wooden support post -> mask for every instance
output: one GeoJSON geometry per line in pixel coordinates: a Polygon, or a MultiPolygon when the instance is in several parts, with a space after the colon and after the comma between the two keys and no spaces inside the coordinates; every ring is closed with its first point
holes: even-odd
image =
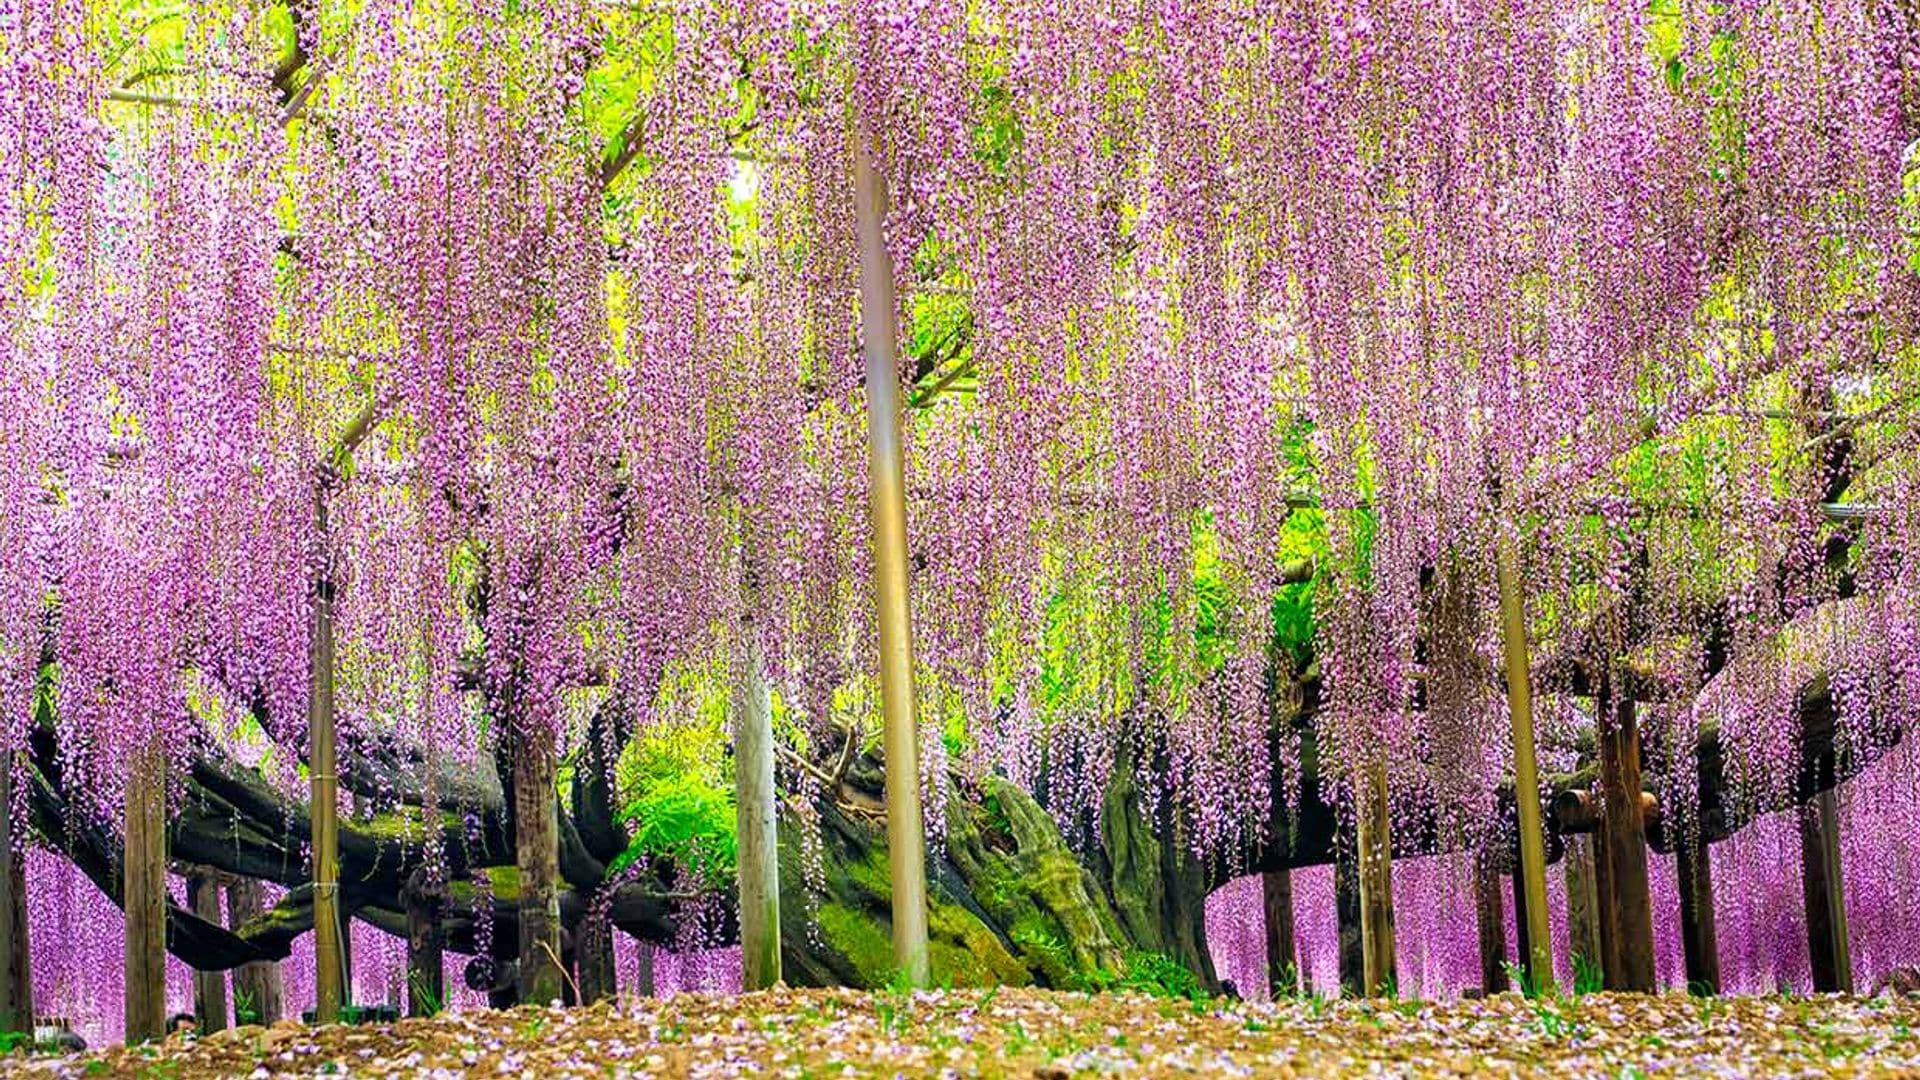
{"type": "MultiPolygon", "coordinates": [[[[256,962],[242,965],[234,971],[233,984],[237,1023],[269,1025],[283,1018],[284,985],[278,964],[274,962],[256,962]]],[[[228,925],[237,928],[264,912],[264,902],[260,882],[249,879],[240,879],[227,886],[228,925]]]]}
{"type": "Polygon", "coordinates": [[[1530,680],[1531,676],[1524,603],[1520,581],[1521,565],[1516,541],[1509,528],[1499,527],[1496,543],[1497,580],[1502,618],[1505,673],[1514,756],[1515,800],[1518,826],[1519,858],[1514,874],[1519,892],[1528,899],[1521,938],[1531,943],[1531,948],[1522,952],[1522,965],[1539,991],[1550,992],[1554,986],[1545,884],[1545,835],[1539,788],[1530,680]]]}
{"type": "Polygon", "coordinates": [[[1284,867],[1262,873],[1263,911],[1270,995],[1275,1000],[1301,992],[1304,982],[1297,956],[1291,874],[1290,868],[1284,867]]]}
{"type": "Polygon", "coordinates": [[[590,913],[580,931],[575,950],[581,1004],[588,1005],[617,999],[618,982],[613,943],[614,928],[606,915],[590,913]]]}
{"type": "Polygon", "coordinates": [[[1483,851],[1476,856],[1474,879],[1482,991],[1489,995],[1503,992],[1511,988],[1506,965],[1505,917],[1500,875],[1490,855],[1483,851]]]}
{"type": "Polygon", "coordinates": [[[1563,864],[1567,890],[1570,967],[1577,974],[1582,963],[1599,971],[1603,966],[1603,947],[1601,943],[1598,882],[1593,836],[1576,834],[1565,837],[1565,852],[1563,864]]]}
{"type": "Polygon", "coordinates": [[[1815,992],[1852,993],[1853,987],[1839,838],[1839,818],[1834,789],[1830,785],[1801,810],[1802,873],[1813,984],[1815,992]]]}
{"type": "Polygon", "coordinates": [[[656,993],[654,968],[655,964],[655,946],[646,942],[639,942],[636,951],[636,963],[634,993],[642,997],[653,997],[656,993]]]}
{"type": "Polygon", "coordinates": [[[466,974],[469,987],[486,991],[489,1008],[506,1009],[521,1004],[518,954],[510,952],[504,935],[495,934],[488,955],[469,962],[466,974]],[[484,977],[476,983],[474,976],[476,967],[484,977]]]}
{"type": "Polygon", "coordinates": [[[0,1030],[31,1033],[35,1020],[32,991],[31,966],[23,859],[25,844],[13,827],[13,772],[15,754],[0,755],[0,970],[0,1030]]]}
{"type": "Polygon", "coordinates": [[[1395,965],[1390,818],[1385,768],[1382,762],[1371,767],[1363,779],[1358,798],[1359,885],[1362,911],[1363,985],[1367,996],[1383,996],[1392,991],[1395,981],[1395,965]]]}
{"type": "Polygon", "coordinates": [[[1611,891],[1601,895],[1602,939],[1608,952],[1602,964],[1606,989],[1651,992],[1655,989],[1650,891],[1642,811],[1640,754],[1634,701],[1617,679],[1609,678],[1600,697],[1599,752],[1604,821],[1599,857],[1609,864],[1600,882],[1611,891]]]}
{"type": "MultiPolygon", "coordinates": [[[[1527,960],[1534,956],[1530,899],[1522,876],[1516,872],[1511,879],[1515,924],[1515,945],[1516,965],[1522,973],[1525,981],[1540,993],[1535,972],[1540,969],[1527,960]]],[[[1551,977],[1551,966],[1545,968],[1551,977]]]]}
{"type": "Polygon", "coordinates": [[[566,991],[561,955],[558,876],[558,807],[556,750],[552,731],[523,729],[536,725],[519,724],[512,738],[516,848],[516,860],[519,873],[518,922],[519,926],[518,987],[520,1003],[543,1006],[562,999],[566,991]]]}
{"type": "Polygon", "coordinates": [[[130,765],[125,801],[125,839],[123,863],[123,906],[125,919],[124,1030],[128,1044],[163,1037],[166,1029],[165,972],[165,935],[166,921],[165,780],[163,754],[156,739],[154,744],[136,752],[130,765]]]}
{"type": "Polygon", "coordinates": [[[910,986],[926,986],[929,978],[924,822],[921,809],[912,639],[909,615],[908,564],[901,433],[895,278],[884,231],[887,197],[871,138],[863,123],[857,125],[852,149],[855,211],[861,271],[861,324],[866,363],[870,473],[869,493],[873,523],[877,634],[884,729],[887,819],[894,961],[910,986]]]}
{"type": "Polygon", "coordinates": [[[1335,888],[1339,976],[1342,996],[1361,997],[1364,982],[1364,955],[1361,924],[1362,920],[1358,870],[1354,860],[1344,852],[1336,852],[1335,888]]]}
{"type": "Polygon", "coordinates": [[[446,897],[444,886],[430,881],[424,871],[416,870],[410,879],[406,893],[407,941],[407,991],[409,1016],[424,1017],[436,1015],[446,1004],[444,968],[444,937],[441,923],[446,897]]]}
{"type": "Polygon", "coordinates": [[[1680,911],[1687,984],[1689,991],[1697,995],[1719,994],[1721,982],[1713,892],[1710,852],[1705,836],[1681,835],[1675,849],[1680,901],[1680,911]]]}
{"type": "Polygon", "coordinates": [[[764,675],[762,652],[755,612],[760,602],[748,553],[742,553],[750,566],[743,572],[741,638],[735,659],[733,698],[737,836],[737,866],[743,990],[768,990],[781,982],[780,902],[774,752],[770,691],[764,675]]]}
{"type": "Polygon", "coordinates": [[[1591,835],[1595,898],[1595,937],[1600,948],[1595,960],[1601,970],[1603,986],[1608,986],[1606,973],[1610,965],[1616,964],[1614,940],[1617,935],[1617,919],[1608,907],[1614,895],[1612,883],[1612,864],[1608,854],[1610,848],[1604,814],[1591,835]]]}
{"type": "MultiPolygon", "coordinates": [[[[194,1009],[202,1034],[225,1030],[228,1026],[227,973],[223,970],[196,971],[194,975],[194,1009]]],[[[187,904],[194,914],[216,926],[223,924],[218,881],[210,876],[196,874],[187,879],[187,904]]]]}

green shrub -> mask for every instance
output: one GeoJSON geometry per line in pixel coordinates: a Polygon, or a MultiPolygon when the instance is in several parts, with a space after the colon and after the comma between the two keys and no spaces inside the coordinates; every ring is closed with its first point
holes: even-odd
{"type": "Polygon", "coordinates": [[[733,879],[736,851],[736,811],[727,762],[723,711],[713,723],[643,735],[628,746],[619,764],[618,777],[623,804],[619,817],[632,831],[628,848],[614,860],[609,872],[618,872],[640,859],[669,861],[702,882],[718,887],[733,879]]]}

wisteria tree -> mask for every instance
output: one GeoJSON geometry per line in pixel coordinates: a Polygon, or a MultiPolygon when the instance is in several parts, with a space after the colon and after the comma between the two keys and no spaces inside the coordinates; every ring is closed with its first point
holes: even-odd
{"type": "MultiPolygon", "coordinates": [[[[1582,832],[1607,884],[1601,960],[1610,987],[1652,989],[1647,837],[1698,873],[1706,847],[1766,812],[1803,804],[1874,762],[1920,718],[1920,349],[1920,10],[1898,0],[1053,3],[522,0],[0,1],[0,749],[8,753],[10,844],[61,852],[143,927],[149,983],[165,949],[209,971],[280,958],[315,925],[328,954],[347,916],[403,936],[431,1002],[445,944],[498,1002],[610,994],[612,926],[657,943],[750,936],[768,917],[734,895],[777,896],[778,955],[752,971],[804,982],[881,986],[892,974],[880,659],[861,359],[869,325],[896,325],[933,975],[956,982],[1094,986],[1169,964],[1214,987],[1204,899],[1235,874],[1339,862],[1357,933],[1392,964],[1392,854],[1467,851],[1491,869],[1514,866],[1522,836],[1506,677],[1533,694],[1550,859],[1582,832]],[[165,899],[166,866],[276,885],[277,903],[227,926],[165,899]],[[855,184],[868,154],[883,191],[892,319],[864,304],[855,184]],[[337,870],[309,849],[339,815],[337,870]],[[747,827],[778,816],[777,863],[747,827]],[[747,767],[764,741],[778,762],[770,785],[747,767]]],[[[159,997],[134,1012],[128,1033],[158,1032],[159,997]]]]}

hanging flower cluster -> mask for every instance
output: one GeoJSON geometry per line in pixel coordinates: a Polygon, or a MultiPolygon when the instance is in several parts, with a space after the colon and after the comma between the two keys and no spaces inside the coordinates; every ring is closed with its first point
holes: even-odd
{"type": "Polygon", "coordinates": [[[17,740],[50,628],[63,747],[109,782],[129,748],[198,738],[188,686],[207,686],[290,748],[302,738],[306,620],[317,588],[337,590],[343,734],[471,756],[504,731],[557,753],[577,739],[580,693],[605,686],[645,719],[668,668],[722,651],[762,657],[795,739],[826,748],[871,729],[872,617],[851,162],[870,152],[886,180],[906,397],[910,536],[928,791],[996,770],[1040,792],[1063,821],[1090,822],[1115,770],[1132,769],[1196,853],[1244,851],[1299,782],[1296,683],[1315,689],[1321,782],[1386,768],[1400,823],[1486,829],[1506,769],[1491,550],[1504,533],[1522,547],[1535,652],[1585,676],[1542,692],[1657,698],[1647,724],[1671,747],[1712,721],[1760,753],[1759,789],[1790,773],[1803,680],[1783,675],[1781,636],[1810,611],[1848,620],[1850,648],[1825,653],[1848,744],[1869,751],[1920,699],[1914,424],[1916,29],[1911,11],[1883,0],[1622,3],[1167,0],[1146,5],[835,0],[609,5],[576,0],[297,5],[284,27],[253,12],[189,4],[178,100],[142,104],[107,34],[63,0],[0,0],[0,269],[0,705],[17,740]],[[1276,647],[1275,602],[1314,554],[1312,670],[1276,647]],[[1732,665],[1772,665],[1725,695],[1694,693],[1732,665]]]}

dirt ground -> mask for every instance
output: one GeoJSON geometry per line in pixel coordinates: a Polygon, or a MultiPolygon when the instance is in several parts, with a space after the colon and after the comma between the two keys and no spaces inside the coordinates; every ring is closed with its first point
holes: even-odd
{"type": "Polygon", "coordinates": [[[1920,998],[1720,998],[1597,994],[1575,999],[1529,1000],[1513,994],[1453,1003],[1288,1000],[1274,1005],[1021,990],[930,992],[779,991],[731,997],[688,995],[569,1010],[532,1008],[455,1014],[382,1026],[310,1028],[291,1022],[219,1033],[200,1039],[66,1057],[16,1057],[0,1063],[0,1076],[222,1077],[595,1077],[1012,1077],[1051,1080],[1073,1077],[1224,1077],[1459,1076],[1651,1077],[1920,1076],[1920,998]]]}

